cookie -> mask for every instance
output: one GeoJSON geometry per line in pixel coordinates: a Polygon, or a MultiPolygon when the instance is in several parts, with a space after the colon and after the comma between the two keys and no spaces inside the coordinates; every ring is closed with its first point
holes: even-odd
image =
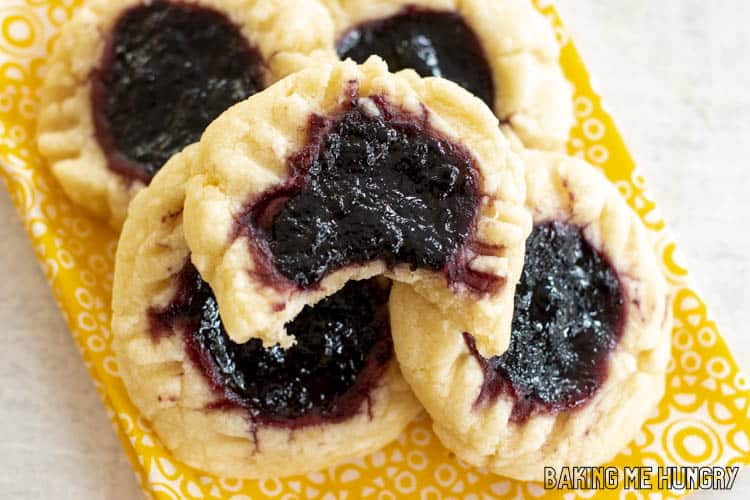
{"type": "Polygon", "coordinates": [[[662,397],[670,347],[671,316],[665,281],[644,226],[615,189],[600,173],[583,161],[554,153],[525,152],[527,204],[534,216],[534,228],[526,243],[524,271],[516,287],[512,338],[507,353],[489,358],[477,352],[472,332],[448,318],[436,321],[438,310],[408,287],[395,282],[391,293],[390,308],[395,349],[403,374],[433,419],[435,431],[443,443],[466,462],[515,479],[542,481],[544,466],[594,466],[613,458],[636,434],[662,397]]]}
{"type": "Polygon", "coordinates": [[[198,146],[198,158],[186,188],[185,235],[195,266],[214,291],[228,335],[237,343],[258,337],[266,345],[292,346],[295,338],[284,328],[302,309],[340,290],[348,281],[383,276],[407,284],[439,310],[439,315],[450,317],[474,333],[479,350],[487,354],[501,353],[509,342],[513,287],[522,267],[524,243],[532,222],[524,205],[524,183],[522,165],[497,127],[497,119],[481,101],[447,79],[421,78],[412,70],[390,75],[383,60],[373,57],[360,66],[348,61],[301,71],[228,110],[208,127],[198,146]]]}
{"type": "Polygon", "coordinates": [[[308,472],[377,450],[395,438],[421,409],[402,377],[393,354],[387,307],[388,283],[376,279],[353,282],[314,306],[306,308],[287,325],[298,340],[292,349],[263,348],[257,339],[238,345],[226,337],[212,292],[190,261],[190,252],[183,235],[184,187],[199,149],[192,145],[164,166],[150,185],[135,198],[118,247],[113,294],[113,345],[128,394],[143,416],[148,419],[165,447],[184,463],[213,474],[236,477],[277,477],[308,472]]]}
{"type": "Polygon", "coordinates": [[[49,60],[42,91],[38,127],[38,146],[67,195],[78,204],[120,228],[130,200],[147,183],[164,162],[187,145],[198,140],[204,128],[227,107],[259,91],[292,70],[284,61],[293,60],[297,50],[305,53],[305,61],[312,62],[323,43],[310,19],[326,15],[326,10],[313,0],[199,0],[193,1],[89,0],[78,10],[72,20],[63,27],[49,60]]]}
{"type": "Polygon", "coordinates": [[[438,76],[455,81],[481,99],[496,113],[505,131],[521,140],[526,147],[542,149],[563,150],[573,121],[572,87],[563,76],[559,62],[559,50],[551,24],[526,0],[326,0],[334,23],[334,33],[329,42],[339,56],[361,62],[371,55],[379,55],[387,62],[392,72],[411,67],[423,76],[438,76]]]}

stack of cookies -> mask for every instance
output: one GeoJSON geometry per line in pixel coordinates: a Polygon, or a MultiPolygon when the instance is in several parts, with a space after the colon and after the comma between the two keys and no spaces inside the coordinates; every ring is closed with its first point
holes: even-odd
{"type": "Polygon", "coordinates": [[[440,440],[463,461],[517,479],[542,480],[544,466],[596,465],[610,459],[633,438],[662,396],[669,353],[671,320],[667,289],[645,229],[615,188],[594,167],[562,153],[573,121],[571,88],[558,65],[559,51],[552,28],[527,0],[88,0],[60,35],[49,63],[39,120],[38,146],[68,196],[120,231],[113,294],[113,344],[130,397],[172,453],[188,465],[223,476],[274,477],[305,473],[374,451],[396,438],[419,413],[426,411],[440,440]]]}

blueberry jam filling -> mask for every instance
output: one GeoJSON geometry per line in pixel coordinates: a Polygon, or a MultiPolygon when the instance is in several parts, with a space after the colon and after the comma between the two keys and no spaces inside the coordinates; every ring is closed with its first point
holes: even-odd
{"type": "Polygon", "coordinates": [[[535,226],[526,244],[526,254],[523,272],[515,293],[515,306],[509,350],[502,355],[487,359],[479,356],[470,333],[463,334],[468,346],[484,371],[485,381],[476,404],[493,399],[503,392],[514,399],[511,421],[524,422],[532,413],[545,412],[555,413],[582,405],[594,395],[606,378],[609,355],[620,339],[624,314],[624,300],[618,277],[605,258],[587,243],[579,227],[561,222],[547,222],[535,226]]]}
{"type": "Polygon", "coordinates": [[[279,347],[263,348],[259,339],[253,339],[244,344],[234,343],[225,333],[213,293],[194,267],[189,262],[178,276],[176,293],[170,305],[149,311],[153,338],[182,331],[191,357],[204,373],[220,398],[215,407],[239,407],[248,411],[254,423],[291,427],[297,427],[345,419],[362,410],[364,404],[369,404],[369,394],[393,356],[387,305],[389,286],[386,280],[349,281],[344,288],[311,307],[307,306],[287,327],[288,333],[295,336],[297,344],[286,350],[279,347]]]}
{"type": "Polygon", "coordinates": [[[308,145],[290,159],[290,178],[285,185],[271,190],[252,202],[239,221],[239,231],[249,233],[251,249],[272,270],[264,275],[281,274],[280,280],[303,288],[315,286],[328,272],[353,264],[360,264],[381,259],[390,267],[402,262],[416,268],[445,271],[448,281],[460,281],[482,291],[491,290],[498,278],[472,273],[466,264],[467,248],[474,245],[472,237],[479,200],[479,175],[470,153],[429,128],[426,108],[420,116],[397,109],[380,97],[372,96],[365,101],[354,98],[334,117],[312,115],[309,126],[308,145]]]}
{"type": "Polygon", "coordinates": [[[128,9],[118,19],[111,34],[99,67],[92,74],[92,104],[97,137],[107,156],[109,167],[127,178],[148,182],[166,160],[186,146],[198,140],[206,126],[229,106],[246,98],[263,88],[263,62],[258,52],[250,46],[237,27],[224,15],[214,10],[190,4],[158,1],[128,9]]]}
{"type": "Polygon", "coordinates": [[[341,37],[337,45],[337,52],[341,58],[350,58],[359,63],[364,62],[370,55],[378,55],[386,61],[391,72],[411,68],[424,77],[431,76],[442,77],[455,82],[481,99],[492,109],[494,101],[494,89],[492,73],[483,48],[476,35],[459,14],[454,12],[437,11],[408,7],[396,15],[382,19],[365,22],[350,29],[341,37]]]}

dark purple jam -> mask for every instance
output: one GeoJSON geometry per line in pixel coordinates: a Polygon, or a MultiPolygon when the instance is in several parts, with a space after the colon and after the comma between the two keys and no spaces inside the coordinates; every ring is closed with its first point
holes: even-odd
{"type": "Polygon", "coordinates": [[[308,145],[290,159],[290,180],[283,186],[271,190],[252,202],[246,214],[240,218],[240,232],[250,232],[251,251],[268,261],[269,275],[280,273],[281,279],[303,288],[315,286],[328,272],[350,265],[382,259],[390,266],[404,262],[412,267],[444,271],[449,280],[462,281],[481,291],[489,291],[497,280],[490,276],[472,275],[465,263],[479,201],[479,175],[472,157],[464,148],[445,139],[429,127],[426,110],[419,116],[401,111],[376,96],[369,99],[379,109],[379,114],[370,114],[355,97],[334,117],[311,116],[308,145]]]}
{"type": "Polygon", "coordinates": [[[287,327],[288,333],[295,336],[297,344],[286,350],[279,347],[263,348],[259,339],[253,339],[243,344],[234,343],[225,333],[214,296],[208,284],[202,280],[196,269],[189,262],[178,276],[177,291],[172,303],[164,308],[150,311],[150,319],[154,338],[182,331],[192,359],[202,370],[221,399],[213,406],[220,407],[240,407],[248,411],[254,423],[295,427],[345,419],[361,411],[369,401],[369,396],[392,357],[392,345],[387,304],[390,284],[380,280],[351,281],[341,290],[311,307],[307,306],[287,327]]]}
{"type": "Polygon", "coordinates": [[[579,227],[561,222],[548,222],[535,226],[526,244],[526,254],[523,272],[515,293],[515,306],[509,350],[501,356],[485,359],[479,355],[470,333],[463,334],[467,344],[485,372],[485,381],[476,404],[481,404],[504,393],[515,398],[511,419],[518,422],[526,420],[533,413],[563,411],[583,404],[596,393],[606,376],[610,352],[616,347],[621,335],[624,316],[624,300],[618,276],[606,260],[586,242],[579,227]]]}
{"type": "Polygon", "coordinates": [[[408,7],[394,16],[365,22],[351,28],[342,36],[337,45],[337,52],[341,58],[350,58],[359,63],[364,62],[370,55],[378,55],[386,61],[391,72],[411,68],[423,77],[432,76],[446,78],[460,85],[485,102],[492,109],[494,105],[494,87],[492,73],[483,48],[477,36],[457,12],[437,11],[408,7]]]}
{"type": "Polygon", "coordinates": [[[148,183],[165,161],[188,145],[198,140],[206,126],[229,106],[246,98],[263,88],[263,62],[258,52],[252,47],[234,24],[222,13],[192,4],[158,1],[153,3],[136,6],[124,12],[117,21],[111,34],[99,68],[92,73],[92,105],[97,137],[108,158],[109,167],[130,179],[138,179],[148,183]]]}

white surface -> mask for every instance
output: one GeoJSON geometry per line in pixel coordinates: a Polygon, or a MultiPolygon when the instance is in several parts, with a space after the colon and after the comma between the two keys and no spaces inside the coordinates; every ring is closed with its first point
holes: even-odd
{"type": "Polygon", "coordinates": [[[34,256],[25,232],[6,191],[3,186],[0,195],[0,276],[0,328],[3,344],[0,352],[0,499],[53,499],[70,500],[143,498],[133,473],[112,428],[71,336],[53,299],[52,294],[34,256]]]}
{"type": "MultiPolygon", "coordinates": [[[[748,63],[750,4],[747,0],[703,1],[699,0],[557,0],[558,7],[593,78],[595,87],[604,98],[637,164],[641,167],[656,201],[675,236],[698,288],[717,320],[720,330],[745,370],[750,369],[750,340],[744,327],[750,323],[750,258],[750,232],[747,227],[750,211],[750,70],[748,63]]],[[[750,469],[741,471],[733,492],[701,492],[694,495],[695,499],[750,499],[750,469]]]]}
{"type": "MultiPolygon", "coordinates": [[[[750,232],[747,228],[750,206],[750,106],[750,68],[748,64],[750,3],[745,0],[708,2],[704,0],[559,0],[559,7],[638,164],[642,167],[656,199],[677,237],[694,278],[743,366],[750,367],[750,339],[742,327],[750,322],[750,260],[750,232]]],[[[4,343],[0,356],[0,498],[127,499],[140,497],[135,479],[62,320],[6,192],[0,188],[0,277],[0,322],[4,343]]],[[[750,473],[744,470],[733,492],[703,492],[695,498],[750,498],[750,473]]]]}

